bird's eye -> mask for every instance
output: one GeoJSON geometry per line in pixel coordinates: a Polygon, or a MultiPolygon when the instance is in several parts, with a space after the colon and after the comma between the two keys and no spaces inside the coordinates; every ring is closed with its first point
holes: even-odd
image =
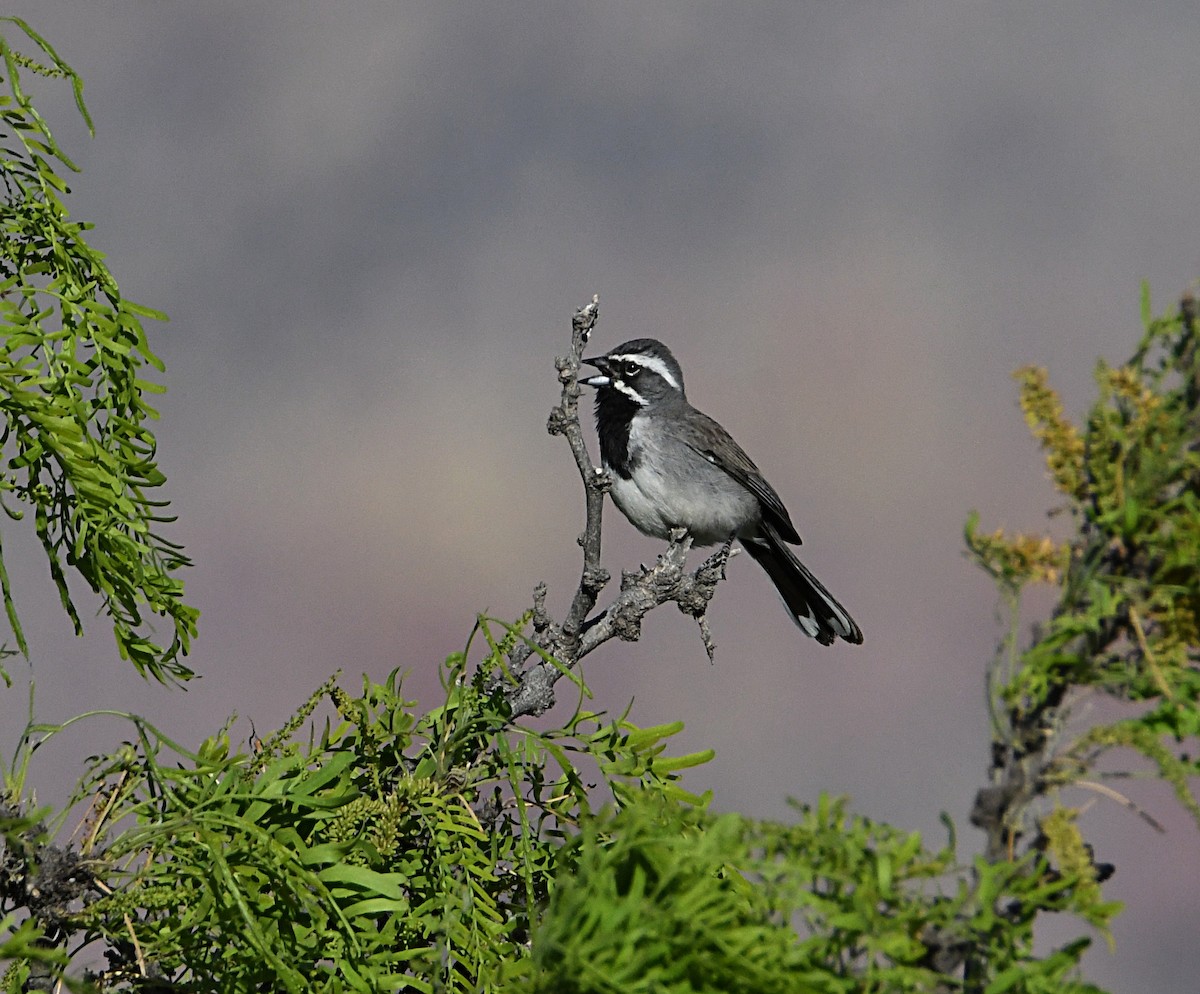
{"type": "Polygon", "coordinates": [[[642,370],[642,366],[637,362],[633,360],[627,360],[624,364],[624,376],[628,379],[634,379],[639,375],[642,370]]]}

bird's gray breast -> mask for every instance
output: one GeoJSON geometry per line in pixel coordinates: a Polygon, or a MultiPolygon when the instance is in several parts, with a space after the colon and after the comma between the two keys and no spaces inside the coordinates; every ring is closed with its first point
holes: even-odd
{"type": "Polygon", "coordinates": [[[611,494],[618,508],[641,532],[665,539],[675,527],[685,527],[699,546],[725,541],[732,535],[753,530],[762,516],[757,499],[719,466],[671,434],[670,424],[639,412],[631,421],[628,448],[629,457],[627,478],[614,474],[611,494]]]}

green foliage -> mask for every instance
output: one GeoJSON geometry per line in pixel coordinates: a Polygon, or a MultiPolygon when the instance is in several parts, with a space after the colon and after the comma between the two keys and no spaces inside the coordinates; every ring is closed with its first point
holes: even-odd
{"type": "Polygon", "coordinates": [[[1107,751],[1122,747],[1139,751],[1175,789],[1180,802],[1200,821],[1200,807],[1188,781],[1200,774],[1200,762],[1178,748],[1200,732],[1200,673],[1196,666],[1200,629],[1200,456],[1195,443],[1200,422],[1200,373],[1193,302],[1189,296],[1174,314],[1151,318],[1148,291],[1143,291],[1144,334],[1131,360],[1116,368],[1101,362],[1096,373],[1100,395],[1081,430],[1068,421],[1043,369],[1019,370],[1022,409],[1046,453],[1048,468],[1077,528],[1068,544],[1024,536],[980,535],[974,515],[968,522],[967,543],[976,560],[1015,596],[1030,582],[1051,582],[1059,588],[1059,603],[1027,649],[1007,660],[1007,673],[994,684],[994,713],[1003,716],[998,735],[1010,739],[1037,724],[1031,719],[1063,703],[1069,690],[1094,692],[1146,705],[1140,715],[1087,729],[1057,749],[1049,776],[1060,788],[1085,778],[1107,751]]]}
{"type": "Polygon", "coordinates": [[[748,859],[747,823],[736,814],[716,818],[649,796],[608,817],[589,819],[564,853],[565,867],[534,937],[533,958],[536,967],[528,990],[574,994],[589,992],[674,994],[702,990],[760,992],[812,990],[795,973],[803,962],[792,931],[775,919],[770,897],[741,876],[740,869],[748,859]]]}
{"type": "Polygon", "coordinates": [[[330,681],[300,706],[298,716],[332,703],[336,714],[305,742],[273,735],[246,754],[232,753],[226,729],[190,753],[133,715],[134,741],[97,760],[78,797],[86,808],[73,867],[87,866],[101,895],[57,909],[52,928],[85,933],[107,950],[109,969],[88,979],[101,991],[133,990],[149,975],[195,990],[605,992],[943,992],[965,968],[985,972],[1003,990],[1085,992],[1073,975],[1087,939],[1035,956],[1034,923],[1043,911],[1074,913],[1099,926],[1096,874],[1069,817],[1050,827],[1045,851],[1015,862],[959,864],[952,844],[932,853],[918,835],[850,815],[844,801],[825,798],[786,824],[713,813],[678,784],[679,770],[704,762],[708,753],[670,758],[665,749],[678,726],[645,729],[577,707],[563,727],[542,731],[511,725],[498,683],[509,641],[493,639],[486,623],[488,652],[472,671],[464,652],[446,661],[444,704],[420,714],[395,673],[354,697],[330,681]]]}
{"type": "Polygon", "coordinates": [[[627,721],[577,709],[563,728],[540,731],[510,725],[501,693],[485,690],[501,672],[502,650],[484,622],[490,648],[481,664],[468,676],[465,653],[450,658],[444,671],[446,701],[423,715],[415,711],[395,672],[381,684],[366,682],[359,697],[327,683],[298,712],[307,715],[325,699],[337,713],[306,745],[273,735],[249,754],[234,754],[224,730],[191,753],[132,715],[136,739],[115,755],[99,758],[79,797],[89,807],[83,850],[108,893],[78,909],[70,922],[105,942],[116,963],[96,980],[103,989],[118,990],[147,965],[196,989],[231,991],[468,991],[494,989],[527,959],[530,931],[549,894],[568,839],[598,806],[646,790],[672,803],[687,803],[677,772],[709,756],[667,757],[665,740],[676,728],[638,729],[627,721]]]}
{"type": "MultiPolygon", "coordinates": [[[[45,929],[31,917],[22,918],[5,907],[12,902],[5,892],[18,882],[16,876],[7,876],[0,886],[0,899],[7,913],[0,912],[0,962],[9,964],[0,976],[0,989],[7,994],[20,994],[34,971],[52,974],[61,971],[69,962],[65,951],[46,941],[45,929]]],[[[11,853],[30,849],[47,843],[45,828],[33,818],[21,815],[6,805],[0,803],[0,836],[6,863],[13,864],[11,853]]]]}
{"type": "MultiPolygon", "coordinates": [[[[1101,782],[1100,760],[1117,749],[1134,750],[1173,788],[1179,801],[1200,823],[1195,742],[1200,725],[1200,652],[1200,516],[1197,505],[1200,459],[1195,440],[1200,423],[1200,374],[1193,298],[1185,296],[1176,312],[1155,319],[1143,290],[1143,336],[1129,362],[1115,368],[1101,362],[1095,373],[1100,393],[1082,429],[1069,420],[1043,369],[1020,369],[1021,405],[1031,430],[1045,450],[1050,477],[1065,501],[1075,533],[1064,543],[1041,537],[980,532],[975,514],[966,522],[967,547],[978,563],[995,578],[1012,622],[989,676],[989,697],[993,726],[991,786],[980,793],[972,818],[988,834],[987,855],[979,875],[1018,865],[1043,866],[1034,876],[1044,884],[1010,924],[1031,929],[1035,914],[1054,910],[1061,901],[1084,922],[1103,932],[1119,906],[1103,900],[1101,872],[1076,820],[1078,812],[1062,801],[1065,788],[1083,788],[1137,807],[1101,782]],[[1027,646],[1020,648],[1019,614],[1023,591],[1033,582],[1053,584],[1059,597],[1048,621],[1035,628],[1027,646]],[[1072,718],[1074,708],[1092,694],[1138,704],[1133,715],[1089,726],[1072,718]]],[[[988,991],[1060,988],[1030,987],[1028,980],[989,961],[982,975],[988,991]]]]}
{"type": "Polygon", "coordinates": [[[1078,940],[1039,958],[1033,950],[1033,921],[1044,910],[1079,912],[1091,864],[1053,872],[1041,857],[1017,864],[977,862],[970,868],[957,866],[952,846],[930,853],[919,836],[847,814],[844,802],[823,797],[815,808],[801,807],[796,824],[757,822],[732,813],[717,817],[645,795],[623,811],[586,822],[570,846],[533,943],[534,973],[523,990],[561,994],[688,994],[701,991],[854,994],[861,992],[937,992],[959,987],[953,976],[963,964],[983,991],[982,973],[991,977],[986,990],[1082,992],[1094,989],[1072,977],[1088,939],[1078,940]]]}
{"type": "MultiPolygon", "coordinates": [[[[83,237],[91,225],[71,221],[63,199],[69,192],[59,170],[75,170],[24,89],[21,72],[68,81],[90,129],[80,79],[45,40],[19,18],[4,17],[0,21],[22,32],[42,61],[21,54],[1,32],[0,47],[7,93],[0,94],[0,375],[0,440],[4,461],[0,469],[0,505],[12,520],[24,517],[20,504],[32,509],[34,525],[62,603],[79,634],[83,625],[68,583],[72,572],[100,596],[121,653],[143,673],[163,681],[188,679],[192,673],[181,660],[188,651],[198,612],[185,604],[177,570],[188,563],[180,548],[157,533],[164,503],[151,495],[166,479],[156,465],[156,442],[146,423],[157,417],[146,396],[164,390],[145,378],[145,367],[164,368],[147,343],[141,320],[165,317],[123,297],[101,254],[83,237]],[[173,636],[165,647],[154,641],[144,611],[170,620],[173,636]]],[[[0,553],[0,591],[17,646],[28,655],[28,648],[0,553]]]]}

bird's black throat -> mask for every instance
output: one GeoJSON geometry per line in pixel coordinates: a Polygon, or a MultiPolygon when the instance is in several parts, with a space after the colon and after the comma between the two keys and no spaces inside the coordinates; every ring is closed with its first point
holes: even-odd
{"type": "Polygon", "coordinates": [[[624,480],[631,477],[635,462],[630,456],[629,443],[632,419],[641,408],[639,404],[612,387],[602,387],[597,390],[595,412],[602,462],[624,480]]]}

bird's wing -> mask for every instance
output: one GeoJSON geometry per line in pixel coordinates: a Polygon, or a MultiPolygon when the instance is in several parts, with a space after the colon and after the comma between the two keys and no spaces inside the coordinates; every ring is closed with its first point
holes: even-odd
{"type": "Polygon", "coordinates": [[[781,538],[793,544],[800,544],[801,540],[779,495],[762,475],[752,460],[721,425],[703,413],[693,410],[696,421],[685,420],[682,427],[683,442],[710,462],[718,466],[750,491],[760,502],[765,520],[772,525],[781,538]],[[720,439],[724,444],[714,447],[714,439],[720,439]],[[722,449],[719,454],[714,448],[722,449]]]}

